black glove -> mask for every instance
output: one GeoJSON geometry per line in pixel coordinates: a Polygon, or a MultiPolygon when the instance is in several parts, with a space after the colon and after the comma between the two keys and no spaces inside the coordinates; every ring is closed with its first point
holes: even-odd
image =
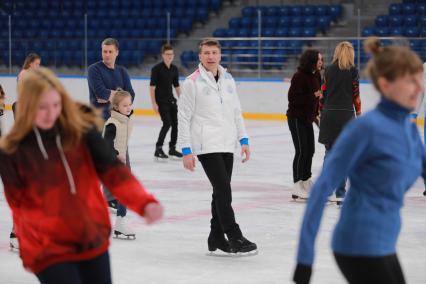
{"type": "Polygon", "coordinates": [[[305,265],[301,264],[297,264],[296,268],[294,273],[293,280],[296,284],[307,284],[310,282],[310,278],[312,273],[312,267],[310,266],[305,265]]]}

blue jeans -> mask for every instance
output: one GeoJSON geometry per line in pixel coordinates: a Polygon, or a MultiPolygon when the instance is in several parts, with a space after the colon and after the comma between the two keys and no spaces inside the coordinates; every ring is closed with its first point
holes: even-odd
{"type": "MultiPolygon", "coordinates": [[[[335,190],[336,197],[339,198],[344,198],[346,193],[346,178],[340,183],[339,184],[335,190]]],[[[325,147],[326,151],[325,152],[324,160],[325,160],[328,154],[328,153],[331,149],[333,144],[326,144],[325,147]]]]}
{"type": "Polygon", "coordinates": [[[65,262],[51,265],[36,275],[41,284],[54,284],[58,283],[65,284],[112,284],[109,257],[108,251],[107,251],[101,255],[89,260],[74,262],[65,262]]]}

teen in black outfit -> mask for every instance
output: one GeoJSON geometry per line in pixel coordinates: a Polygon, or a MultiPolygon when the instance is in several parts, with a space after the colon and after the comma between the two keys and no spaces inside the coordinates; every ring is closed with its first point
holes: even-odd
{"type": "Polygon", "coordinates": [[[171,136],[169,146],[169,153],[170,157],[178,158],[182,158],[182,154],[176,150],[177,134],[178,130],[177,125],[177,107],[176,100],[173,95],[172,85],[174,87],[178,96],[180,96],[179,76],[177,67],[172,64],[174,56],[172,45],[167,44],[162,46],[162,55],[163,61],[154,66],[151,71],[150,94],[153,108],[155,112],[160,114],[163,125],[160,131],[156,145],[156,149],[154,155],[157,159],[166,159],[169,157],[163,152],[162,148],[166,134],[171,126],[171,136]]]}

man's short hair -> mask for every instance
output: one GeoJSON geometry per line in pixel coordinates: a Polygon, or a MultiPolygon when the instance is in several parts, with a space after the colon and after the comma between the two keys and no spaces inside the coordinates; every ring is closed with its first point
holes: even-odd
{"type": "Polygon", "coordinates": [[[118,51],[119,47],[119,43],[118,40],[117,40],[113,38],[107,38],[103,40],[101,46],[108,45],[114,45],[118,51]]]}
{"type": "Polygon", "coordinates": [[[221,50],[221,46],[219,42],[219,41],[214,38],[205,38],[200,42],[199,47],[199,53],[201,53],[202,47],[205,46],[215,46],[219,48],[219,50],[221,50]]]}
{"type": "Polygon", "coordinates": [[[166,44],[162,45],[161,49],[161,53],[164,54],[166,51],[171,50],[173,51],[173,47],[169,44],[166,44]]]}

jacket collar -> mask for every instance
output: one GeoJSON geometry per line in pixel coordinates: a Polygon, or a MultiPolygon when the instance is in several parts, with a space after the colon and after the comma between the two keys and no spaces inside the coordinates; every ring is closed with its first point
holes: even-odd
{"type": "Polygon", "coordinates": [[[117,120],[121,123],[127,123],[129,121],[130,117],[133,113],[133,109],[129,116],[125,115],[124,115],[119,112],[112,109],[111,112],[111,117],[117,120]]]}
{"type": "Polygon", "coordinates": [[[381,100],[377,107],[379,110],[387,116],[397,121],[404,121],[409,117],[411,110],[407,109],[392,101],[382,96],[381,100]]]}
{"type": "Polygon", "coordinates": [[[200,73],[202,78],[206,80],[209,85],[216,89],[217,89],[219,83],[220,84],[224,78],[226,71],[227,70],[220,65],[218,67],[219,79],[216,83],[216,81],[213,74],[205,69],[203,65],[200,63],[198,69],[199,67],[200,73]]]}

